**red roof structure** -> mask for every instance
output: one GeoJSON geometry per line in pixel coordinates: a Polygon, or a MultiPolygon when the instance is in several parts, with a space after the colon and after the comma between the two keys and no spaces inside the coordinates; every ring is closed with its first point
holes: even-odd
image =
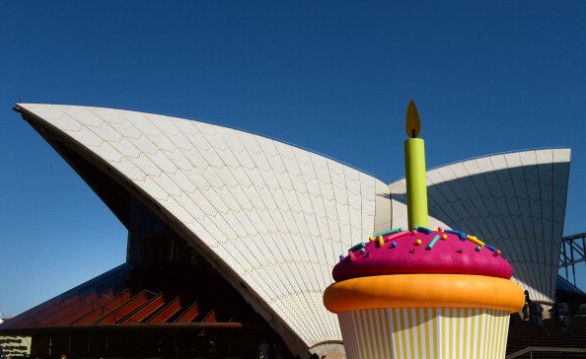
{"type": "MultiPolygon", "coordinates": [[[[103,274],[7,321],[0,326],[0,336],[34,336],[32,355],[55,355],[61,353],[76,354],[80,356],[95,354],[106,357],[131,355],[135,356],[159,354],[174,355],[186,355],[214,350],[241,352],[248,350],[245,344],[238,348],[239,339],[266,329],[264,322],[223,278],[210,269],[179,262],[159,262],[149,265],[136,265],[125,263],[103,274]],[[140,346],[148,338],[157,341],[157,346],[140,346]],[[232,347],[220,345],[225,342],[232,343],[232,347]],[[218,345],[222,348],[211,348],[218,345]]],[[[254,348],[255,339],[247,338],[252,343],[254,348]]]]}

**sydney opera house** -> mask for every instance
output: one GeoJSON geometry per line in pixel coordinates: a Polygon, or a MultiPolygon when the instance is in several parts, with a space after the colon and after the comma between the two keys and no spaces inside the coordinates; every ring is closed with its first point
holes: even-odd
{"type": "MultiPolygon", "coordinates": [[[[127,262],[116,268],[18,316],[0,326],[0,334],[31,338],[32,355],[90,357],[151,356],[240,357],[254,351],[264,336],[276,345],[277,357],[306,356],[312,353],[328,354],[328,358],[343,357],[342,339],[337,319],[323,307],[323,290],[332,283],[331,270],[346,249],[376,232],[392,228],[408,227],[404,180],[388,184],[334,160],[267,138],[206,123],[158,115],[105,108],[20,103],[15,109],[78,173],[128,230],[127,262]]],[[[430,225],[466,230],[501,249],[516,271],[514,278],[538,303],[554,303],[570,162],[570,149],[560,148],[508,153],[473,159],[434,169],[427,172],[430,225]]]]}

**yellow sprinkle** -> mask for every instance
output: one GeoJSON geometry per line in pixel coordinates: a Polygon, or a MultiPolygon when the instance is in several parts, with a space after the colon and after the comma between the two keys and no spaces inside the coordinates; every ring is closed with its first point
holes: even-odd
{"type": "Polygon", "coordinates": [[[448,239],[448,235],[447,234],[443,234],[441,237],[442,240],[447,240],[448,239]]]}
{"type": "Polygon", "coordinates": [[[467,239],[472,242],[482,247],[486,246],[485,245],[485,243],[477,238],[476,236],[468,235],[467,234],[467,239]]]}
{"type": "Polygon", "coordinates": [[[369,240],[370,242],[374,241],[374,237],[373,236],[369,236],[369,240]]]}
{"type": "Polygon", "coordinates": [[[417,239],[415,243],[417,246],[421,245],[422,242],[421,239],[417,239]]]}

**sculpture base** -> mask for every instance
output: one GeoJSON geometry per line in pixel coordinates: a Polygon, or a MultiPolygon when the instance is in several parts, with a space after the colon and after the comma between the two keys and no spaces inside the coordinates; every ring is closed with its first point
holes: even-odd
{"type": "Polygon", "coordinates": [[[347,358],[352,359],[410,359],[414,358],[441,359],[470,359],[474,358],[491,359],[502,359],[505,355],[510,312],[501,310],[483,309],[440,308],[390,308],[386,309],[373,309],[350,311],[338,314],[347,358]]]}

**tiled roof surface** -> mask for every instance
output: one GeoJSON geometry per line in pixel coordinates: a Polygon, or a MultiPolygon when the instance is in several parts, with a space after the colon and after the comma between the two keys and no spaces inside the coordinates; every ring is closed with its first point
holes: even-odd
{"type": "MultiPolygon", "coordinates": [[[[342,340],[337,319],[323,307],[322,292],[332,282],[331,271],[337,260],[338,255],[375,232],[394,227],[406,227],[407,215],[404,197],[404,181],[399,181],[389,186],[370,176],[319,155],[270,139],[219,126],[165,116],[102,108],[35,104],[21,104],[20,109],[24,117],[51,141],[58,141],[95,164],[141,201],[153,203],[158,215],[181,233],[254,307],[282,335],[292,335],[307,348],[330,340],[342,340]]],[[[430,227],[441,225],[468,231],[501,248],[517,271],[516,279],[532,291],[532,298],[550,300],[555,286],[556,268],[564,216],[569,160],[569,149],[522,152],[488,157],[462,162],[428,172],[430,219],[430,227]]]]}
{"type": "MultiPolygon", "coordinates": [[[[168,219],[186,228],[191,242],[198,248],[204,248],[211,261],[244,296],[251,296],[256,309],[269,319],[275,315],[308,346],[341,337],[336,317],[327,311],[322,304],[322,291],[332,282],[331,270],[339,255],[355,242],[363,240],[374,232],[376,205],[388,200],[388,186],[372,177],[322,156],[269,139],[235,130],[200,122],[142,113],[101,108],[34,104],[21,104],[21,112],[35,126],[40,126],[71,148],[105,167],[121,183],[130,182],[136,196],[145,201],[154,201],[168,219]]],[[[378,226],[391,225],[388,211],[386,217],[376,222],[378,226]]]]}
{"type": "MultiPolygon", "coordinates": [[[[468,160],[428,171],[427,177],[430,215],[457,229],[466,231],[477,236],[486,242],[503,249],[503,254],[514,266],[514,279],[529,291],[533,300],[554,303],[554,298],[564,220],[570,160],[570,149],[560,148],[508,153],[468,160]]],[[[390,185],[394,196],[403,197],[405,192],[405,181],[401,180],[390,185]]]]}

